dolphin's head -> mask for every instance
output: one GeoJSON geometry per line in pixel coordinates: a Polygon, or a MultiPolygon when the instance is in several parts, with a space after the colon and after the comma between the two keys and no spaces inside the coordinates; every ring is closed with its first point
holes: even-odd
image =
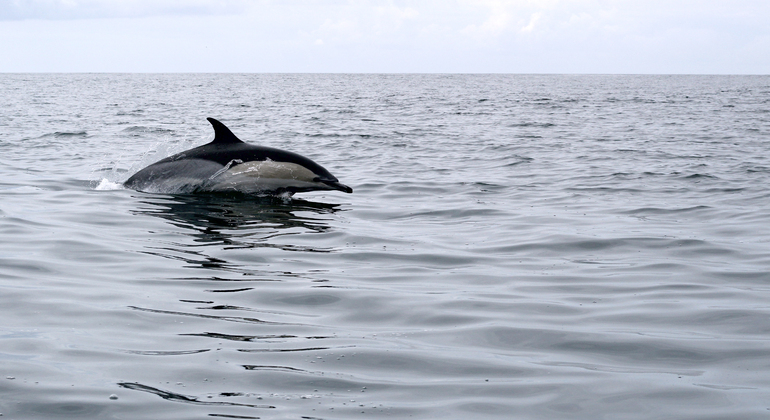
{"type": "Polygon", "coordinates": [[[327,186],[332,190],[338,190],[347,193],[351,193],[353,192],[352,188],[339,182],[334,176],[332,179],[326,179],[319,177],[315,177],[313,180],[314,182],[323,184],[327,186]]]}

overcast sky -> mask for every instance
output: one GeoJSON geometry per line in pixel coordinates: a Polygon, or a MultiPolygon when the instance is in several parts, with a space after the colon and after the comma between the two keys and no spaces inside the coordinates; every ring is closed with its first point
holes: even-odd
{"type": "Polygon", "coordinates": [[[288,0],[0,0],[0,72],[325,72],[624,73],[770,74],[770,0],[288,0]]]}

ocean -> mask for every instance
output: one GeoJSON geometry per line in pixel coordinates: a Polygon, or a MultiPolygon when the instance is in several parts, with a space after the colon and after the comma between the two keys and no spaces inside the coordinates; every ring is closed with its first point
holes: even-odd
{"type": "Polygon", "coordinates": [[[0,89],[0,412],[5,419],[506,419],[765,419],[770,417],[770,76],[315,74],[1,74],[0,89]],[[297,193],[293,198],[227,194],[152,194],[125,189],[120,184],[141,168],[164,157],[209,142],[214,136],[206,117],[220,119],[243,141],[297,152],[322,165],[354,191],[297,193]]]}

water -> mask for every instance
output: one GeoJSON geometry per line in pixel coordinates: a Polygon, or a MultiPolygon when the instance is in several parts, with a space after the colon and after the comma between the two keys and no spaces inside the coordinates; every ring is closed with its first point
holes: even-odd
{"type": "Polygon", "coordinates": [[[770,412],[770,77],[686,76],[366,75],[83,75],[2,74],[0,80],[0,412],[8,419],[179,419],[208,418],[317,419],[384,418],[650,419],[767,418],[770,412]],[[355,191],[298,194],[291,200],[232,195],[160,195],[121,189],[119,183],[150,162],[211,140],[214,134],[205,117],[219,118],[245,141],[296,151],[320,163],[355,191]]]}

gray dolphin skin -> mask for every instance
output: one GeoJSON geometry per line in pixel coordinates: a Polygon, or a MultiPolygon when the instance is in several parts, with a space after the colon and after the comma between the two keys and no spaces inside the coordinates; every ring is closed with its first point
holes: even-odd
{"type": "Polygon", "coordinates": [[[336,190],[352,194],[352,188],[340,183],[337,178],[320,165],[305,157],[292,152],[268,147],[251,145],[240,140],[224,124],[213,118],[207,118],[214,128],[215,138],[209,143],[168,157],[150,165],[139,171],[123,183],[125,187],[145,192],[168,193],[183,193],[229,191],[257,194],[292,194],[302,192],[325,190],[336,190]]]}

